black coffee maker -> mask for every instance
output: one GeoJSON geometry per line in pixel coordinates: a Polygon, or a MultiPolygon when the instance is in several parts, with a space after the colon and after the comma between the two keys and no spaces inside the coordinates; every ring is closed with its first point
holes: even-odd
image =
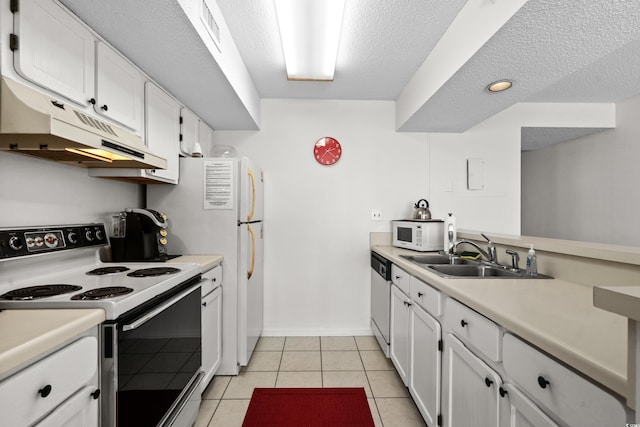
{"type": "Polygon", "coordinates": [[[124,237],[110,237],[113,262],[163,262],[167,260],[167,228],[168,224],[166,215],[160,213],[154,210],[148,209],[127,208],[121,215],[125,215],[125,226],[124,237]]]}

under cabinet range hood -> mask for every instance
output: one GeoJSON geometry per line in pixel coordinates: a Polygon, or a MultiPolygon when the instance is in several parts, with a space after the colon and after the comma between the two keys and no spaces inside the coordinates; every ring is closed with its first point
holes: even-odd
{"type": "Polygon", "coordinates": [[[140,137],[124,129],[93,117],[82,112],[65,101],[53,98],[30,87],[3,76],[0,87],[0,150],[14,152],[52,160],[57,162],[90,168],[167,169],[167,160],[150,153],[140,137]]]}

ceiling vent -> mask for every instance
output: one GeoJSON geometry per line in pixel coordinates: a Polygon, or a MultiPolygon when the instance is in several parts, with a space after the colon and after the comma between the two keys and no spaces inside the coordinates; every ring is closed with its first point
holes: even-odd
{"type": "Polygon", "coordinates": [[[221,52],[220,35],[220,28],[207,4],[206,0],[202,0],[201,14],[201,18],[208,32],[217,48],[219,52],[221,52]]]}

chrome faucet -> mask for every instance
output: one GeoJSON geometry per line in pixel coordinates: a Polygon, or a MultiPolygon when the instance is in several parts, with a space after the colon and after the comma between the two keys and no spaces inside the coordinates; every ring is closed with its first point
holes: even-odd
{"type": "Polygon", "coordinates": [[[519,253],[511,249],[508,249],[507,248],[506,253],[512,257],[512,269],[516,270],[519,269],[518,263],[519,261],[519,253]]]}
{"type": "Polygon", "coordinates": [[[487,250],[482,249],[478,244],[472,241],[464,239],[458,240],[452,245],[449,251],[450,254],[455,254],[457,249],[458,245],[463,244],[468,244],[474,247],[479,251],[482,256],[492,263],[497,264],[497,258],[496,249],[494,245],[488,237],[483,233],[480,234],[486,239],[488,243],[487,250]]]}

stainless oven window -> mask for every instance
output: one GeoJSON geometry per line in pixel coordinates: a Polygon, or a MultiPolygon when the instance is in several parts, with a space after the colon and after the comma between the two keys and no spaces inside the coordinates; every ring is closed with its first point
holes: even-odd
{"type": "Polygon", "coordinates": [[[200,287],[196,286],[183,291],[184,295],[178,294],[134,317],[118,323],[113,332],[118,335],[113,339],[117,361],[112,368],[111,376],[117,378],[115,398],[116,402],[115,408],[111,408],[117,415],[117,426],[157,426],[176,406],[180,396],[201,372],[201,332],[200,287]]]}
{"type": "Polygon", "coordinates": [[[397,227],[397,240],[411,243],[413,240],[413,229],[409,227],[397,227]]]}

